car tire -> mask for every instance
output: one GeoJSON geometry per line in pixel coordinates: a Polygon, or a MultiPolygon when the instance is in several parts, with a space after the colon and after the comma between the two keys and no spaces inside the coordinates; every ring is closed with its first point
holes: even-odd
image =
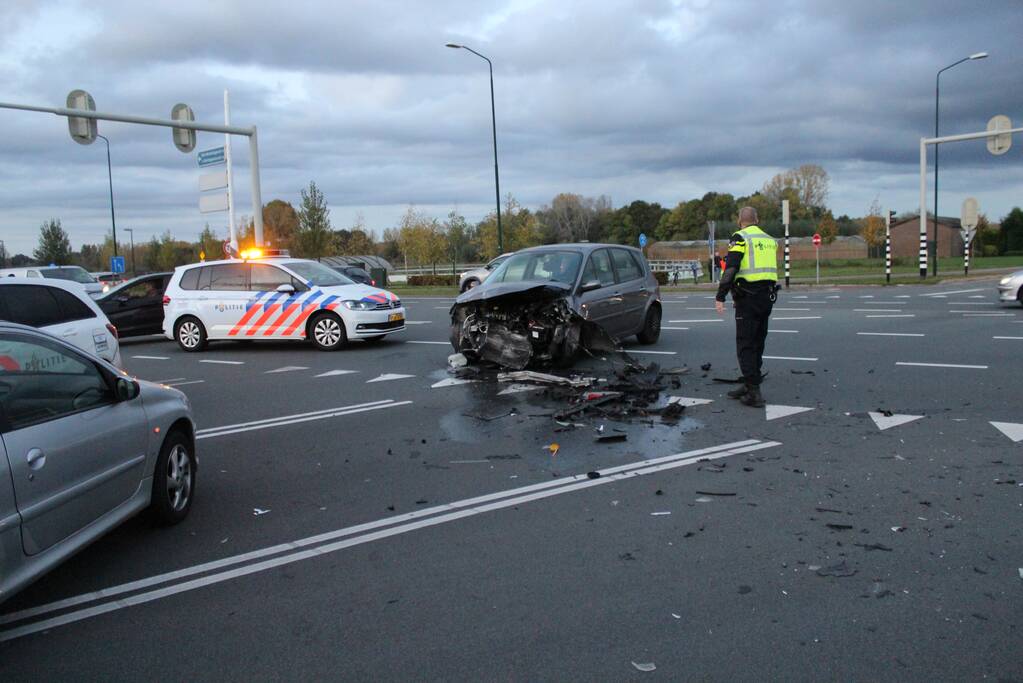
{"type": "Polygon", "coordinates": [[[181,349],[187,352],[197,352],[203,350],[207,345],[208,340],[206,331],[200,320],[192,316],[186,316],[177,321],[175,328],[175,337],[181,349]]]}
{"type": "Polygon", "coordinates": [[[331,312],[324,312],[316,315],[310,320],[307,335],[309,339],[318,350],[327,351],[333,351],[343,348],[347,343],[347,337],[344,323],[339,316],[331,312]]]}
{"type": "Polygon", "coordinates": [[[152,493],[149,512],[154,521],[163,525],[171,525],[182,521],[187,515],[194,499],[197,464],[193,441],[180,431],[176,430],[169,433],[164,441],[155,465],[152,493]]]}
{"type": "Polygon", "coordinates": [[[1019,303],[1023,306],[1023,286],[1021,286],[1018,290],[1017,295],[1017,299],[1019,303]]]}
{"type": "Polygon", "coordinates": [[[652,305],[648,310],[644,322],[643,327],[637,335],[638,341],[642,344],[648,345],[656,343],[659,338],[661,327],[661,320],[662,316],[660,306],[656,305],[652,305]]]}
{"type": "Polygon", "coordinates": [[[479,280],[473,278],[466,281],[463,285],[461,291],[463,293],[469,290],[474,288],[480,284],[479,280]]]}

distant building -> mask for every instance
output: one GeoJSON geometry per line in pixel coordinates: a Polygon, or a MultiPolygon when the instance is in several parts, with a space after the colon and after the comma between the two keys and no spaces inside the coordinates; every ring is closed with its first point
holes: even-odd
{"type": "MultiPolygon", "coordinates": [[[[892,252],[894,257],[915,258],[919,257],[920,227],[919,215],[897,220],[891,227],[892,245],[892,252]]],[[[939,216],[937,220],[938,240],[938,259],[962,256],[964,252],[963,240],[960,232],[961,222],[959,218],[945,217],[939,216]]],[[[927,234],[928,244],[933,241],[935,233],[935,220],[929,215],[927,219],[927,234]]]]}
{"type": "MultiPolygon", "coordinates": [[[[644,250],[649,261],[705,260],[709,257],[708,240],[690,240],[688,241],[667,241],[655,242],[644,250]]],[[[867,245],[861,236],[839,236],[830,244],[822,244],[820,248],[820,256],[822,260],[867,258],[867,245]]],[[[811,237],[790,237],[790,253],[792,261],[807,260],[814,260],[816,256],[811,237]]],[[[776,238],[778,245],[778,265],[783,266],[784,238],[776,238]]],[[[724,254],[728,247],[728,240],[716,240],[715,247],[719,255],[724,254]]]]}

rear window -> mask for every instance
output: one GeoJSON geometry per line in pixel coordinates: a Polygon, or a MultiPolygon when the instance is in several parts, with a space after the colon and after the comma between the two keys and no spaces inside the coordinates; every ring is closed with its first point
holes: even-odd
{"type": "Polygon", "coordinates": [[[202,268],[193,268],[186,271],[182,276],[179,285],[182,290],[194,290],[198,289],[199,275],[202,268]]]}
{"type": "Polygon", "coordinates": [[[9,321],[34,327],[42,327],[63,322],[63,313],[56,299],[51,293],[54,288],[42,286],[26,285],[11,285],[9,286],[0,286],[0,297],[5,305],[0,309],[9,321]]]}
{"type": "Polygon", "coordinates": [[[618,278],[620,282],[624,282],[636,279],[642,276],[643,272],[642,269],[636,261],[632,253],[626,250],[617,248],[611,250],[615,268],[618,274],[618,278]]]}
{"type": "Polygon", "coordinates": [[[48,287],[49,292],[56,300],[61,309],[63,322],[88,319],[96,317],[94,312],[82,301],[71,293],[56,288],[48,287]]]}
{"type": "Polygon", "coordinates": [[[215,291],[242,291],[247,290],[248,282],[248,264],[238,263],[240,264],[225,264],[204,267],[209,273],[209,289],[215,291]]]}
{"type": "Polygon", "coordinates": [[[41,274],[46,278],[67,280],[83,284],[97,283],[97,280],[81,267],[73,266],[68,267],[63,267],[45,268],[40,270],[41,274]]]}

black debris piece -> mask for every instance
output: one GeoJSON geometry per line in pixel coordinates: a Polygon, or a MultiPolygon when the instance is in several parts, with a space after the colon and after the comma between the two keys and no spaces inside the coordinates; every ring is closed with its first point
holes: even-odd
{"type": "Polygon", "coordinates": [[[610,434],[602,434],[597,436],[595,440],[600,443],[622,442],[627,440],[627,435],[620,433],[612,433],[610,434]]]}
{"type": "Polygon", "coordinates": [[[480,415],[478,414],[463,413],[463,416],[468,417],[474,418],[479,420],[487,422],[515,415],[515,411],[508,411],[503,413],[491,416],[480,415]]]}
{"type": "Polygon", "coordinates": [[[844,560],[836,564],[830,565],[825,567],[821,567],[816,570],[817,575],[824,577],[850,577],[855,575],[858,570],[854,568],[849,567],[844,560]]]}
{"type": "Polygon", "coordinates": [[[893,416],[893,412],[890,410],[879,408],[875,411],[886,417],[890,417],[893,416]]]}
{"type": "Polygon", "coordinates": [[[386,507],[388,511],[395,511],[395,507],[394,505],[390,505],[386,507]]]}
{"type": "Polygon", "coordinates": [[[590,479],[598,479],[602,476],[600,472],[596,471],[589,471],[591,472],[587,472],[587,477],[590,479]]]}
{"type": "Polygon", "coordinates": [[[708,362],[701,365],[701,370],[705,372],[710,370],[712,368],[712,364],[708,362]]]}
{"type": "Polygon", "coordinates": [[[738,494],[734,492],[721,492],[699,491],[694,492],[698,495],[712,496],[725,497],[732,497],[738,494]]]}
{"type": "Polygon", "coordinates": [[[834,513],[841,514],[848,514],[845,511],[834,509],[822,507],[817,507],[814,509],[818,512],[834,513]]]}
{"type": "Polygon", "coordinates": [[[792,369],[789,373],[796,375],[806,375],[815,376],[815,371],[811,370],[800,370],[792,369]]]}
{"type": "Polygon", "coordinates": [[[631,552],[626,552],[619,555],[619,559],[626,561],[633,561],[636,559],[631,552]]]}
{"type": "Polygon", "coordinates": [[[522,457],[518,454],[499,454],[497,455],[491,455],[485,456],[485,459],[490,460],[518,460],[522,457]]]}
{"type": "Polygon", "coordinates": [[[888,552],[892,552],[892,548],[891,548],[880,543],[862,544],[864,543],[856,543],[853,545],[864,548],[867,552],[868,551],[878,550],[888,552]]]}
{"type": "Polygon", "coordinates": [[[825,526],[830,529],[841,531],[850,530],[854,527],[852,525],[844,524],[831,523],[827,523],[825,526]]]}
{"type": "Polygon", "coordinates": [[[423,505],[428,504],[428,500],[424,499],[421,499],[414,502],[418,505],[423,505]]]}
{"type": "Polygon", "coordinates": [[[663,491],[660,489],[659,489],[655,491],[655,495],[659,496],[663,495],[663,491]]]}
{"type": "Polygon", "coordinates": [[[748,594],[752,592],[752,587],[747,585],[740,585],[738,588],[738,594],[748,594]]]}

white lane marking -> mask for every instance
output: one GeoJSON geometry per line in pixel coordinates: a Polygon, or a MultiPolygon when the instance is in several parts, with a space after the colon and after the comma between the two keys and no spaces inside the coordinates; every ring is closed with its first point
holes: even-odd
{"type": "Polygon", "coordinates": [[[397,402],[389,400],[329,409],[251,422],[205,429],[196,431],[196,440],[211,438],[244,432],[284,426],[317,420],[353,414],[369,411],[411,404],[412,400],[397,402]]]}
{"type": "Polygon", "coordinates": [[[992,306],[998,305],[994,302],[979,302],[957,301],[948,301],[947,304],[951,306],[952,305],[958,306],[965,305],[992,306]]]}
{"type": "Polygon", "coordinates": [[[975,299],[979,299],[986,298],[982,295],[972,295],[968,298],[975,299]]]}
{"type": "Polygon", "coordinates": [[[902,298],[902,299],[906,298],[910,298],[910,295],[895,295],[894,299],[895,298],[902,298]]]}
{"type": "Polygon", "coordinates": [[[672,330],[677,331],[684,330],[688,330],[691,328],[687,327],[669,327],[663,326],[659,329],[664,330],[672,330]]]}
{"type": "Polygon", "coordinates": [[[695,319],[675,320],[671,320],[667,321],[671,324],[686,323],[694,323],[717,322],[723,322],[723,318],[716,318],[714,319],[695,319]]]}
{"type": "Polygon", "coordinates": [[[197,384],[206,382],[204,380],[194,380],[190,381],[170,382],[163,382],[167,386],[174,387],[197,384]]]}
{"type": "Polygon", "coordinates": [[[436,310],[447,310],[451,307],[447,306],[434,306],[433,308],[436,310]]]}
{"type": "Polygon", "coordinates": [[[686,311],[687,310],[712,311],[717,309],[714,307],[686,307],[686,311]]]}
{"type": "Polygon", "coordinates": [[[431,385],[431,388],[438,388],[461,385],[465,384],[478,382],[480,380],[453,378],[446,378],[448,379],[441,380],[431,385]]]}
{"type": "Polygon", "coordinates": [[[406,320],[405,323],[407,325],[417,325],[432,324],[433,321],[429,321],[427,320],[423,321],[417,320],[416,321],[410,320],[406,320]]]}
{"type": "Polygon", "coordinates": [[[719,458],[780,446],[781,442],[748,440],[599,470],[600,478],[590,479],[587,473],[472,498],[341,529],[163,574],[0,616],[0,624],[15,622],[103,599],[108,602],[47,619],[0,631],[0,642],[80,621],[95,616],[289,564],[335,552],[343,549],[464,518],[562,494],[719,458]],[[267,557],[272,558],[158,589],[122,598],[109,599],[129,592],[267,557]]]}
{"type": "Polygon", "coordinates": [[[799,331],[797,330],[771,329],[769,329],[769,333],[799,333],[799,331]]]}
{"type": "Polygon", "coordinates": [[[366,383],[372,383],[390,381],[416,377],[414,375],[391,373],[385,373],[377,377],[367,381],[366,383]]]}
{"type": "Polygon", "coordinates": [[[874,298],[874,295],[862,295],[858,298],[865,299],[871,298],[870,299],[874,298]]]}
{"type": "Polygon", "coordinates": [[[355,374],[359,371],[345,370],[332,370],[326,372],[315,375],[316,378],[325,377],[337,376],[349,374],[355,374]]]}
{"type": "Polygon", "coordinates": [[[864,301],[860,302],[860,305],[903,305],[907,302],[897,301],[864,301]]]}
{"type": "Polygon", "coordinates": [[[866,315],[865,318],[910,318],[915,317],[915,314],[879,314],[875,315],[866,315]]]}
{"type": "Polygon", "coordinates": [[[823,316],[795,316],[791,317],[773,317],[772,320],[812,320],[821,319],[823,316]]]}
{"type": "Polygon", "coordinates": [[[893,427],[902,425],[922,418],[922,415],[907,415],[901,414],[885,415],[879,412],[870,411],[868,414],[880,431],[882,431],[893,427]]]}
{"type": "Polygon", "coordinates": [[[765,408],[765,416],[768,421],[777,419],[805,412],[815,410],[811,407],[789,406],[768,404],[765,408]]]}
{"type": "Polygon", "coordinates": [[[988,369],[987,365],[948,364],[934,363],[909,362],[896,362],[896,366],[914,366],[923,367],[946,368],[977,369],[988,369]]]}
{"type": "Polygon", "coordinates": [[[763,356],[764,359],[777,360],[802,361],[814,362],[819,359],[816,357],[795,357],[773,356],[767,356],[763,356]]]}
{"type": "MultiPolygon", "coordinates": [[[[932,295],[934,299],[935,298],[941,298],[943,299],[948,297],[945,295],[939,294],[937,295],[932,295]]],[[[925,295],[920,295],[923,296],[927,296],[925,295]]]]}
{"type": "Polygon", "coordinates": [[[161,384],[166,384],[171,382],[182,381],[188,379],[184,377],[180,377],[178,378],[174,378],[158,380],[154,380],[154,383],[161,384]]]}
{"type": "Polygon", "coordinates": [[[790,308],[774,307],[773,310],[775,311],[798,312],[805,312],[813,309],[808,308],[790,308]]]}
{"type": "Polygon", "coordinates": [[[404,340],[404,343],[413,344],[439,345],[446,345],[450,346],[450,342],[440,341],[428,341],[408,340],[404,340]]]}
{"type": "Polygon", "coordinates": [[[857,335],[864,336],[881,336],[904,337],[923,337],[926,335],[922,333],[901,333],[879,332],[857,332],[857,335]]]}
{"type": "Polygon", "coordinates": [[[631,354],[642,354],[665,355],[677,355],[677,352],[673,351],[659,351],[649,350],[627,349],[626,351],[631,354]]]}
{"type": "Polygon", "coordinates": [[[285,366],[272,370],[267,371],[263,374],[269,374],[289,372],[305,370],[308,370],[309,368],[305,366],[285,366]]]}
{"type": "Polygon", "coordinates": [[[872,312],[870,313],[879,312],[898,313],[902,312],[902,309],[853,309],[853,312],[872,312]]]}
{"type": "Polygon", "coordinates": [[[946,297],[947,295],[956,294],[979,292],[983,291],[987,291],[986,288],[973,288],[975,289],[958,290],[939,292],[941,293],[923,294],[918,296],[925,297],[946,297]]]}
{"type": "Polygon", "coordinates": [[[993,336],[992,338],[995,340],[1023,340],[1023,337],[1019,336],[993,336]]]}
{"type": "Polygon", "coordinates": [[[806,295],[800,295],[798,296],[794,296],[791,298],[796,299],[806,299],[809,297],[806,295]]]}
{"type": "Polygon", "coordinates": [[[710,399],[706,399],[678,396],[668,396],[668,404],[676,403],[686,407],[690,407],[700,405],[709,404],[714,401],[710,399]]]}
{"type": "Polygon", "coordinates": [[[955,313],[962,313],[964,317],[1015,317],[1015,313],[981,313],[966,311],[949,311],[955,313]]]}
{"type": "Polygon", "coordinates": [[[132,355],[131,357],[135,359],[152,360],[169,360],[169,357],[163,356],[141,355],[132,355]]]}
{"type": "Polygon", "coordinates": [[[824,298],[831,299],[839,299],[842,297],[839,295],[831,295],[824,298]]]}
{"type": "Polygon", "coordinates": [[[241,365],[245,363],[242,361],[214,360],[206,359],[198,361],[201,363],[215,364],[236,365],[241,365]]]}
{"type": "Polygon", "coordinates": [[[991,422],[989,423],[1001,432],[1012,441],[1017,443],[1023,440],[1023,424],[1018,423],[996,422],[991,422]]]}

